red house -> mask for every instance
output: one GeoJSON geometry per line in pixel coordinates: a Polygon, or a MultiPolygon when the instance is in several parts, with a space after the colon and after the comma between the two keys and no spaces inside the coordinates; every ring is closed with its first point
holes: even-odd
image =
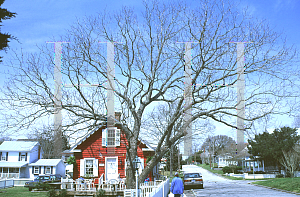
{"type": "MultiPolygon", "coordinates": [[[[104,180],[116,179],[121,178],[126,178],[126,148],[125,143],[127,143],[126,137],[124,132],[118,127],[113,127],[115,128],[107,130],[106,124],[88,133],[78,142],[70,149],[70,152],[73,152],[76,160],[76,165],[73,166],[73,179],[77,179],[81,176],[86,177],[95,177],[99,178],[103,173],[104,177],[104,180]]],[[[146,166],[146,161],[148,157],[154,155],[154,149],[146,143],[139,139],[137,154],[142,164],[139,169],[141,174],[142,169],[146,166]]],[[[149,177],[152,181],[154,173],[159,172],[157,167],[149,175],[149,177]]]]}

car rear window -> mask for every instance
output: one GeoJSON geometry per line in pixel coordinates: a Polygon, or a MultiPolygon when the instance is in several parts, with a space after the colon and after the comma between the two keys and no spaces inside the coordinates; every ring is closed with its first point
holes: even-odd
{"type": "Polygon", "coordinates": [[[198,173],[188,173],[190,174],[186,174],[185,173],[184,178],[199,178],[202,176],[198,173]]]}

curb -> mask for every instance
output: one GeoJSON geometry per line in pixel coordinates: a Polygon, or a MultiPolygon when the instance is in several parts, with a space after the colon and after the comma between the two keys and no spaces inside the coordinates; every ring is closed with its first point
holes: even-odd
{"type": "Polygon", "coordinates": [[[299,195],[300,195],[300,193],[298,193],[290,191],[279,189],[278,188],[274,188],[266,186],[255,184],[254,184],[251,182],[247,183],[255,186],[263,187],[269,189],[273,189],[274,190],[283,192],[288,193],[299,195]]]}

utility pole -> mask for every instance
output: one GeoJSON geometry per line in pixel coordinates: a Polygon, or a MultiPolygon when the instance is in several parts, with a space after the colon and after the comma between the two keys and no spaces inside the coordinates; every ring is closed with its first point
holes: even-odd
{"type": "Polygon", "coordinates": [[[214,155],[215,157],[214,151],[215,137],[213,137],[213,169],[214,167],[214,161],[215,163],[214,155]]]}
{"type": "Polygon", "coordinates": [[[172,172],[173,174],[172,169],[173,171],[172,166],[173,152],[173,145],[171,145],[170,158],[170,177],[173,177],[172,172]]]}
{"type": "Polygon", "coordinates": [[[211,138],[209,136],[209,155],[210,167],[211,170],[211,153],[210,148],[211,150],[210,146],[211,148],[211,138]]]}
{"type": "Polygon", "coordinates": [[[178,167],[180,173],[180,153],[179,142],[178,144],[178,167]]]}

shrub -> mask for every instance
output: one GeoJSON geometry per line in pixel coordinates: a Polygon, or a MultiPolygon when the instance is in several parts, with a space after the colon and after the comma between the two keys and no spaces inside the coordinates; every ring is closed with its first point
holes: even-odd
{"type": "Polygon", "coordinates": [[[105,195],[105,190],[101,189],[99,190],[98,191],[96,195],[98,197],[104,197],[105,195]]]}
{"type": "Polygon", "coordinates": [[[232,171],[231,167],[226,166],[222,168],[222,170],[224,174],[227,173],[231,173],[232,171]]]}
{"type": "Polygon", "coordinates": [[[282,174],[278,174],[277,173],[276,178],[283,178],[285,176],[282,174]]]}

